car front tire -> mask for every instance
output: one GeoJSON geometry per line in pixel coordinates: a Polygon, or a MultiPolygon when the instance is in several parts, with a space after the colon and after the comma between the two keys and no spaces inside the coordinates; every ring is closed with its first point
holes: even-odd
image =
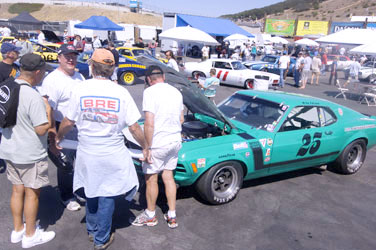
{"type": "Polygon", "coordinates": [[[135,83],[136,77],[135,73],[130,71],[125,71],[127,72],[124,72],[120,75],[119,80],[120,84],[127,85],[133,85],[135,83]]]}
{"type": "Polygon", "coordinates": [[[227,203],[233,200],[236,196],[240,189],[243,182],[243,169],[240,163],[233,161],[229,161],[227,162],[223,162],[215,165],[200,177],[196,184],[196,189],[200,196],[204,199],[210,203],[215,205],[227,203]]]}
{"type": "Polygon", "coordinates": [[[366,155],[367,150],[366,147],[366,143],[363,139],[359,139],[352,142],[348,145],[346,147],[342,152],[340,156],[336,159],[335,166],[337,171],[343,174],[353,174],[357,172],[362,166],[364,162],[366,155]]]}

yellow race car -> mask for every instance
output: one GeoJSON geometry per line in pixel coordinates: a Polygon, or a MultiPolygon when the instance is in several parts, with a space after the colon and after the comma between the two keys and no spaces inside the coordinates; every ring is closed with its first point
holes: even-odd
{"type": "Polygon", "coordinates": [[[59,48],[62,45],[53,43],[44,44],[41,44],[35,43],[34,46],[34,54],[37,54],[41,56],[47,62],[57,62],[58,60],[58,54],[57,52],[59,48]]]}
{"type": "MultiPolygon", "coordinates": [[[[119,54],[130,59],[137,60],[136,57],[142,55],[147,55],[153,57],[149,50],[143,48],[133,47],[117,47],[116,50],[118,50],[119,54]]],[[[159,58],[161,57],[157,58],[160,61],[167,64],[168,60],[164,58],[159,58]]]]}

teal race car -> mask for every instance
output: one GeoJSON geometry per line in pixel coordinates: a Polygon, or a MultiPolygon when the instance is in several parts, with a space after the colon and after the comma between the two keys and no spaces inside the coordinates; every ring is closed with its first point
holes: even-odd
{"type": "MultiPolygon", "coordinates": [[[[376,144],[376,117],[362,114],[343,106],[328,101],[307,96],[276,91],[262,91],[244,90],[236,92],[217,106],[202,94],[199,89],[180,74],[159,63],[166,73],[166,81],[181,91],[186,109],[185,121],[182,125],[182,148],[179,153],[179,159],[175,174],[176,183],[180,186],[194,186],[200,195],[208,202],[214,204],[221,204],[226,203],[234,199],[242,186],[243,181],[309,167],[324,165],[331,165],[339,172],[343,174],[352,174],[357,172],[363,164],[367,151],[376,144]]],[[[155,63],[143,58],[139,62],[148,66],[155,63]]],[[[126,135],[132,149],[137,151],[137,146],[131,142],[132,138],[126,135]]],[[[138,160],[134,158],[135,164],[140,165],[138,160]]]]}

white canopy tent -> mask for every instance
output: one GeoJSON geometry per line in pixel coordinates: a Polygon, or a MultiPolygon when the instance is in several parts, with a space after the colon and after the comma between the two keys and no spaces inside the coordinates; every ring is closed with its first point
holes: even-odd
{"type": "Polygon", "coordinates": [[[228,35],[225,39],[224,37],[224,41],[226,41],[230,43],[230,48],[232,48],[232,49],[243,44],[244,43],[248,43],[255,40],[255,38],[250,38],[244,35],[240,34],[233,34],[229,36],[228,35]]]}
{"type": "Polygon", "coordinates": [[[376,56],[376,43],[369,43],[371,44],[366,44],[358,46],[350,50],[349,52],[358,54],[362,54],[376,56]]]}
{"type": "Polygon", "coordinates": [[[192,42],[201,43],[207,45],[219,45],[219,43],[211,36],[205,32],[195,28],[193,28],[189,26],[184,26],[182,27],[177,27],[166,30],[159,34],[159,38],[162,39],[169,39],[174,40],[180,42],[192,42]]]}
{"type": "Polygon", "coordinates": [[[279,44],[287,44],[290,42],[285,39],[281,37],[275,36],[276,37],[271,37],[270,40],[272,43],[279,44]]]}
{"type": "Polygon", "coordinates": [[[376,30],[370,29],[346,29],[326,36],[318,39],[316,41],[320,43],[345,44],[359,45],[371,43],[376,43],[376,30]]]}
{"type": "Polygon", "coordinates": [[[305,38],[295,41],[295,44],[309,46],[319,46],[319,42],[318,44],[317,42],[307,38],[305,38]]]}

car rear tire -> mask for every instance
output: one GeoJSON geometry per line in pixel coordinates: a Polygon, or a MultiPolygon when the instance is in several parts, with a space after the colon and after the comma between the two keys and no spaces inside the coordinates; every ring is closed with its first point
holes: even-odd
{"type": "Polygon", "coordinates": [[[342,152],[340,156],[335,161],[334,165],[337,171],[343,174],[353,174],[357,172],[362,166],[366,156],[366,143],[363,139],[359,139],[352,142],[348,145],[346,147],[342,152]]]}
{"type": "Polygon", "coordinates": [[[236,196],[240,189],[243,182],[243,169],[239,162],[232,161],[224,162],[215,165],[206,172],[200,178],[196,183],[196,189],[200,196],[204,199],[210,203],[215,205],[227,203],[233,200],[236,196]]]}
{"type": "Polygon", "coordinates": [[[192,77],[195,79],[199,79],[201,77],[206,78],[206,75],[202,72],[198,71],[194,71],[192,74],[192,77]]]}
{"type": "Polygon", "coordinates": [[[135,83],[136,77],[135,73],[130,71],[125,71],[127,72],[124,72],[120,75],[119,80],[120,84],[127,85],[133,85],[135,83]]]}
{"type": "Polygon", "coordinates": [[[252,79],[247,79],[244,83],[244,88],[247,89],[253,89],[254,87],[254,83],[252,79]]]}

